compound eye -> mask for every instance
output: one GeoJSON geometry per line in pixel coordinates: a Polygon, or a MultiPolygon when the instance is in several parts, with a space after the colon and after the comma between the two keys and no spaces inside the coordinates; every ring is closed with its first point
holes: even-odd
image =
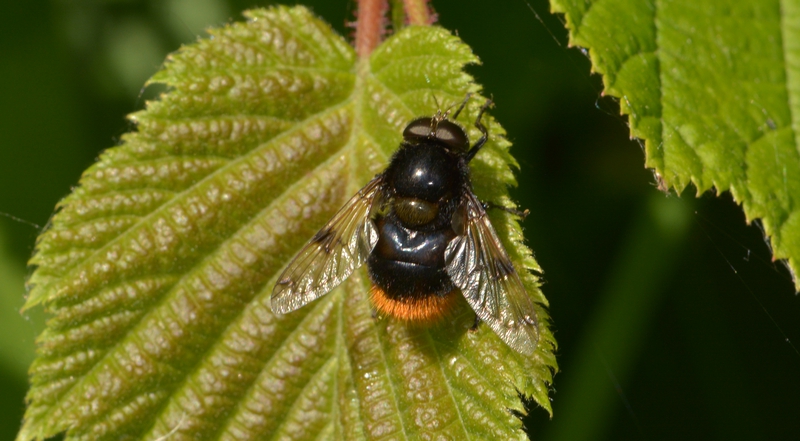
{"type": "Polygon", "coordinates": [[[454,123],[447,120],[443,120],[438,123],[435,135],[435,138],[452,148],[460,150],[467,150],[469,147],[469,142],[466,133],[461,127],[454,123]]]}
{"type": "Polygon", "coordinates": [[[431,133],[432,122],[432,118],[428,117],[422,117],[412,121],[412,122],[407,125],[403,132],[403,138],[409,141],[428,138],[431,133]]]}

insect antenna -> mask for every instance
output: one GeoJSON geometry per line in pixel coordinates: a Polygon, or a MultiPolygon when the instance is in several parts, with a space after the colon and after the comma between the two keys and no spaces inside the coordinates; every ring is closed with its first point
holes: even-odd
{"type": "Polygon", "coordinates": [[[437,111],[440,111],[441,107],[441,105],[438,100],[438,99],[435,94],[433,94],[433,98],[436,105],[437,111]]]}
{"type": "Polygon", "coordinates": [[[445,111],[444,115],[441,110],[441,105],[438,100],[434,93],[433,98],[437,108],[437,112],[431,119],[431,124],[429,137],[434,137],[438,127],[439,122],[447,118],[447,114],[445,111]]]}

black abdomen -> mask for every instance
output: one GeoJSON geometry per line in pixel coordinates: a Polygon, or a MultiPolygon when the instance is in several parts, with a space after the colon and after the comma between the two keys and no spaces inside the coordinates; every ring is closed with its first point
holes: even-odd
{"type": "Polygon", "coordinates": [[[432,231],[418,231],[405,228],[391,217],[376,219],[379,232],[379,240],[367,261],[370,277],[374,283],[384,291],[387,297],[398,300],[409,299],[417,299],[433,295],[444,296],[456,288],[445,271],[444,252],[448,244],[456,235],[450,227],[432,231]]]}

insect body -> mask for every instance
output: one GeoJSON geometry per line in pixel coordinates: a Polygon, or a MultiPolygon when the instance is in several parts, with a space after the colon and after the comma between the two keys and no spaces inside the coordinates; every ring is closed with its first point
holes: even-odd
{"type": "MultiPolygon", "coordinates": [[[[481,321],[485,322],[509,346],[523,354],[532,355],[538,340],[538,324],[534,306],[487,216],[483,205],[473,193],[468,163],[486,142],[488,134],[480,119],[490,102],[486,102],[474,123],[483,135],[471,148],[465,130],[447,118],[447,113],[415,119],[403,131],[403,141],[384,172],[378,175],[345,204],[339,211],[305,246],[280,276],[272,294],[271,305],[274,312],[284,314],[299,308],[330,291],[366,261],[373,286],[369,294],[376,309],[388,315],[415,322],[429,322],[440,318],[449,311],[461,293],[481,321]]],[[[466,99],[452,116],[454,121],[466,104],[466,99]]]]}

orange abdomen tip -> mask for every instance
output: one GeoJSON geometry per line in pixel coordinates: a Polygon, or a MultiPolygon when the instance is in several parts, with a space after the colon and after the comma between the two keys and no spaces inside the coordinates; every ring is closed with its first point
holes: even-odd
{"type": "Polygon", "coordinates": [[[434,322],[445,316],[453,310],[458,300],[457,291],[452,291],[444,296],[440,296],[433,294],[418,298],[402,299],[395,299],[388,297],[385,291],[376,285],[373,285],[370,290],[370,299],[377,310],[381,313],[395,317],[403,320],[415,322],[426,323],[434,322]]]}

